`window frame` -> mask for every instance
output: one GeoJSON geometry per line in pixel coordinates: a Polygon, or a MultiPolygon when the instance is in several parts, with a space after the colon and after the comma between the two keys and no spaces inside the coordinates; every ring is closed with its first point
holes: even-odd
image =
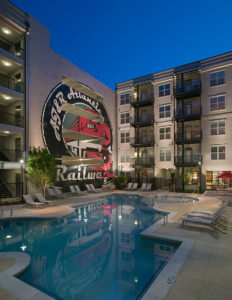
{"type": "Polygon", "coordinates": [[[159,130],[159,139],[162,140],[167,140],[171,139],[171,127],[160,127],[159,130]],[[164,131],[162,134],[161,131],[161,130],[165,130],[164,131]],[[163,135],[163,138],[161,138],[161,134],[163,135]],[[166,136],[170,135],[169,136],[169,137],[166,136]],[[168,128],[168,133],[167,131],[168,128]]]}
{"type": "Polygon", "coordinates": [[[215,111],[222,110],[226,109],[226,95],[224,94],[222,94],[220,95],[211,96],[210,99],[210,111],[215,111]],[[219,107],[220,103],[220,98],[224,98],[224,106],[223,108],[219,107]],[[216,103],[214,103],[212,104],[212,100],[215,99],[216,99],[216,103]],[[212,105],[217,105],[216,106],[216,108],[214,109],[212,109],[212,105]]]}
{"type": "Polygon", "coordinates": [[[121,143],[129,143],[130,141],[130,131],[125,131],[127,132],[121,132],[120,137],[121,135],[121,143]]]}
{"type": "Polygon", "coordinates": [[[158,86],[159,96],[160,97],[169,96],[171,93],[171,84],[169,83],[165,83],[167,84],[162,84],[158,86]]]}
{"type": "Polygon", "coordinates": [[[210,121],[210,135],[212,136],[221,135],[225,135],[226,133],[226,120],[214,120],[210,121]],[[224,132],[222,133],[220,133],[220,130],[223,129],[224,127],[224,132]],[[224,126],[218,126],[223,122],[224,122],[224,126]],[[213,129],[212,127],[212,126],[215,122],[216,125],[213,129]],[[214,130],[215,133],[213,135],[212,130],[214,130]]]}
{"type": "Polygon", "coordinates": [[[215,146],[211,146],[210,148],[211,152],[210,150],[211,156],[211,160],[226,160],[226,146],[224,145],[219,145],[215,146]],[[223,150],[224,147],[224,151],[219,151],[222,150],[223,150]],[[214,151],[211,150],[214,149],[214,151]],[[216,152],[215,150],[216,148],[216,152]]]}
{"type": "Polygon", "coordinates": [[[123,105],[131,103],[130,102],[130,93],[123,93],[125,94],[121,94],[120,97],[120,105],[123,105]],[[126,97],[127,96],[129,97],[126,97]]]}
{"type": "Polygon", "coordinates": [[[170,148],[166,148],[168,149],[160,149],[160,158],[160,162],[170,162],[171,160],[171,156],[172,152],[170,148]],[[161,159],[162,156],[163,159],[161,159]]]}
{"type": "Polygon", "coordinates": [[[171,104],[169,104],[165,105],[159,106],[159,117],[160,119],[167,118],[171,117],[171,104]],[[169,110],[166,109],[166,107],[169,107],[169,110]],[[161,111],[162,107],[163,108],[163,112],[161,112],[161,111]],[[169,113],[168,117],[167,114],[166,116],[167,112],[169,112],[169,113]],[[162,116],[161,117],[161,113],[164,115],[162,116]]]}
{"type": "Polygon", "coordinates": [[[128,112],[124,112],[126,113],[121,113],[120,116],[120,124],[129,124],[130,122],[130,113],[128,112]]]}
{"type": "Polygon", "coordinates": [[[211,72],[209,76],[210,80],[210,87],[212,87],[224,84],[226,83],[226,74],[225,70],[219,70],[221,71],[211,72]],[[219,73],[224,73],[223,80],[223,82],[218,82],[221,80],[219,76],[219,73]],[[215,78],[211,78],[214,74],[215,76],[215,78]],[[216,81],[215,82],[215,83],[212,82],[216,81]]]}

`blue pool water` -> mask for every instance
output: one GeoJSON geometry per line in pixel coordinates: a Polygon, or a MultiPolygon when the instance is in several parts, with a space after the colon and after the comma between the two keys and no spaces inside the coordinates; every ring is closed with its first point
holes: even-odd
{"type": "Polygon", "coordinates": [[[64,218],[40,220],[30,219],[20,219],[3,222],[3,229],[0,233],[0,251],[23,251],[31,255],[31,263],[29,267],[19,278],[29,284],[41,290],[57,299],[100,300],[106,300],[110,299],[125,300],[140,299],[149,285],[164,267],[179,245],[164,241],[141,238],[140,233],[161,217],[142,202],[140,196],[118,195],[112,195],[104,198],[100,198],[98,202],[78,207],[73,215],[64,218]]]}

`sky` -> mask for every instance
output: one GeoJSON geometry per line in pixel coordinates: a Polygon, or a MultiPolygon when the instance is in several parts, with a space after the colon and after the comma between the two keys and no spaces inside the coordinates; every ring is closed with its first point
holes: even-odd
{"type": "Polygon", "coordinates": [[[89,0],[11,0],[17,7],[36,18],[50,30],[51,48],[73,63],[113,89],[116,83],[121,82],[138,77],[224,53],[232,50],[232,19],[231,15],[232,7],[232,0],[197,0],[193,1],[183,0],[89,0]]]}

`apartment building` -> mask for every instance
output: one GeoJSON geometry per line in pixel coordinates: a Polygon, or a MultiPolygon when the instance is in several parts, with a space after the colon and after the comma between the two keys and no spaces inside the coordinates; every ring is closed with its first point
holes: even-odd
{"type": "Polygon", "coordinates": [[[4,197],[7,198],[16,197],[22,194],[22,171],[26,146],[26,120],[25,116],[27,99],[27,70],[28,24],[28,20],[25,14],[10,3],[2,0],[0,12],[0,198],[4,197]]]}
{"type": "Polygon", "coordinates": [[[151,182],[156,186],[167,186],[174,182],[176,190],[193,189],[211,189],[225,184],[222,179],[216,177],[223,172],[232,170],[232,132],[231,128],[232,120],[232,52],[224,54],[130,80],[116,84],[118,143],[118,171],[123,173],[133,180],[140,182],[151,182]]]}

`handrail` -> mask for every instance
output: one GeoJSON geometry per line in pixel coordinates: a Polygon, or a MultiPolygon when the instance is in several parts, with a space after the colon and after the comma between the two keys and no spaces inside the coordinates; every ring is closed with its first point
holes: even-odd
{"type": "Polygon", "coordinates": [[[0,36],[0,48],[1,48],[17,57],[21,58],[22,60],[24,57],[24,49],[23,49],[20,47],[16,47],[16,45],[8,40],[0,36]]]}
{"type": "Polygon", "coordinates": [[[0,123],[9,125],[13,125],[19,127],[23,127],[24,125],[24,117],[8,113],[4,112],[5,111],[0,111],[0,123]]]}
{"type": "Polygon", "coordinates": [[[0,74],[0,86],[3,86],[12,90],[23,93],[24,89],[24,83],[1,73],[0,74]]]}

